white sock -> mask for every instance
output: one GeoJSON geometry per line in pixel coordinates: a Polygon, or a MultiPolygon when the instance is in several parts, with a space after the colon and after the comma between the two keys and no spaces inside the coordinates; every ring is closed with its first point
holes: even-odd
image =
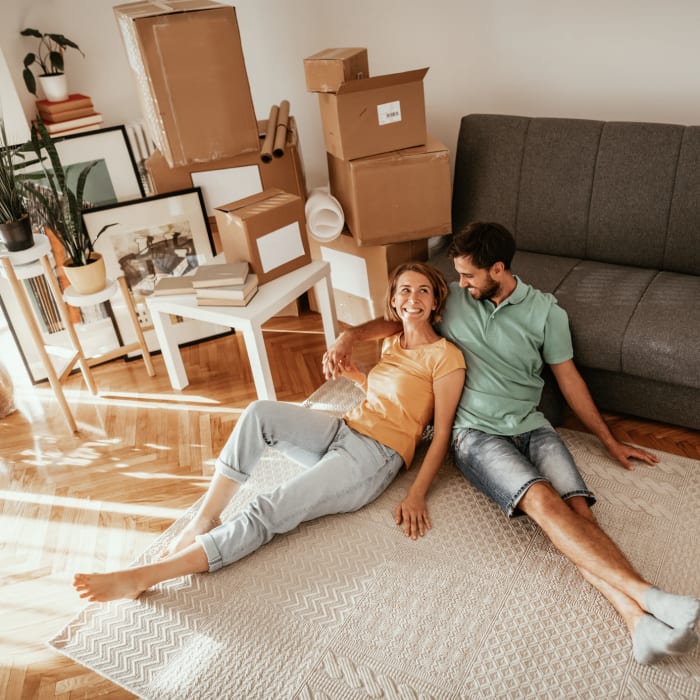
{"type": "Polygon", "coordinates": [[[652,586],[644,595],[644,608],[655,617],[670,627],[677,628],[693,629],[697,623],[700,612],[700,601],[693,597],[674,594],[652,586]]]}
{"type": "Polygon", "coordinates": [[[637,624],[632,637],[634,658],[640,664],[648,665],[659,661],[667,656],[673,656],[683,654],[692,650],[698,644],[698,635],[691,629],[675,629],[668,626],[651,615],[644,615],[637,624]]]}

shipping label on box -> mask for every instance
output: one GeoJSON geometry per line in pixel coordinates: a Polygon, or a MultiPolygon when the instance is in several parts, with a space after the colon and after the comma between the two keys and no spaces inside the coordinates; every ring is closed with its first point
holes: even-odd
{"type": "Polygon", "coordinates": [[[304,66],[307,90],[311,92],[335,92],[345,81],[369,78],[368,57],[366,48],[331,48],[316,53],[304,60],[304,66]]]}
{"type": "Polygon", "coordinates": [[[137,86],[145,118],[152,138],[171,167],[229,157],[256,150],[258,146],[257,124],[243,55],[235,9],[230,6],[204,0],[188,0],[171,2],[146,2],[117,5],[114,10],[137,86]]]}
{"type": "Polygon", "coordinates": [[[258,275],[260,285],[265,283],[310,262],[303,199],[275,188],[216,208],[215,215],[222,250],[227,261],[248,261],[252,271],[258,275]]]}
{"type": "Polygon", "coordinates": [[[423,79],[429,68],[346,82],[340,85],[335,93],[318,93],[326,151],[337,158],[348,160],[425,144],[427,139],[423,79]]]}
{"type": "Polygon", "coordinates": [[[373,156],[346,161],[327,155],[331,194],[341,203],[348,228],[359,246],[375,245],[426,238],[451,232],[451,175],[448,148],[429,136],[426,145],[373,156]]]}

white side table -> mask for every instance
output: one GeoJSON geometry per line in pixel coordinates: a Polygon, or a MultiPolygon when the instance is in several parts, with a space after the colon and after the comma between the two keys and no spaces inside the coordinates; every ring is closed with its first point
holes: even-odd
{"type": "Polygon", "coordinates": [[[68,425],[73,434],[78,432],[77,424],[65,397],[61,383],[61,379],[58,375],[45,347],[44,341],[29,300],[23,285],[18,280],[39,275],[48,267],[51,272],[50,277],[55,279],[48,258],[51,251],[50,243],[47,237],[42,235],[34,235],[34,247],[25,250],[16,252],[3,251],[0,255],[0,262],[4,275],[7,279],[14,293],[30,332],[38,354],[43,364],[50,384],[68,425]]]}
{"type": "Polygon", "coordinates": [[[172,387],[178,390],[184,389],[189,383],[178,345],[173,333],[169,315],[201,320],[242,331],[244,338],[258,397],[262,399],[275,399],[276,395],[272,380],[270,368],[261,328],[262,324],[313,286],[323,323],[324,333],[327,347],[334,342],[337,331],[337,322],[330,278],[330,264],[324,261],[314,261],[283,276],[260,286],[257,293],[245,307],[208,306],[198,306],[195,294],[187,294],[163,296],[148,296],[147,303],[172,387]]]}

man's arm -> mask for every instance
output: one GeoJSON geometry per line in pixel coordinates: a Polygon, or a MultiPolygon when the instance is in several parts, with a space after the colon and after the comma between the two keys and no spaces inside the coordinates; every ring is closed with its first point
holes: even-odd
{"type": "Polygon", "coordinates": [[[399,332],[403,326],[400,322],[388,321],[380,318],[343,330],[333,343],[323,355],[322,366],[325,378],[328,379],[338,377],[342,372],[344,367],[350,366],[355,341],[374,340],[384,338],[399,332]]]}
{"type": "Polygon", "coordinates": [[[613,436],[594,403],[587,386],[572,360],[550,365],[550,366],[565,399],[570,407],[586,427],[599,438],[611,455],[627,469],[631,470],[634,468],[629,458],[635,458],[652,465],[658,462],[658,457],[644,450],[621,443],[613,436]]]}

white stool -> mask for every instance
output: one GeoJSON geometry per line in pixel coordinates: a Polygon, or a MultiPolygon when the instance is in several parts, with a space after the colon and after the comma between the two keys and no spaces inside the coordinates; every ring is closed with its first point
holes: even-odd
{"type": "Polygon", "coordinates": [[[20,307],[53,391],[70,429],[74,434],[78,431],[76,422],[63,392],[61,381],[50,358],[47,353],[43,338],[24,287],[18,280],[36,276],[47,267],[51,270],[50,278],[55,279],[48,258],[51,251],[50,243],[47,237],[42,235],[34,235],[34,244],[31,248],[21,251],[14,252],[4,251],[0,254],[0,264],[20,307]]]}
{"type": "MultiPolygon", "coordinates": [[[[80,365],[87,384],[93,394],[98,393],[90,369],[97,364],[126,355],[131,352],[140,350],[149,376],[155,376],[155,371],[147,344],[139,323],[133,299],[129,290],[124,276],[119,276],[116,281],[108,279],[104,290],[91,294],[81,294],[76,291],[73,286],[69,286],[62,294],[62,301],[66,304],[77,308],[95,305],[106,301],[106,306],[117,336],[119,347],[86,359],[74,330],[75,340],[80,348],[79,353],[84,362],[80,365]],[[110,303],[117,291],[121,291],[137,340],[129,344],[124,345],[110,303]]],[[[66,309],[64,321],[65,326],[74,326],[66,309]]]]}

